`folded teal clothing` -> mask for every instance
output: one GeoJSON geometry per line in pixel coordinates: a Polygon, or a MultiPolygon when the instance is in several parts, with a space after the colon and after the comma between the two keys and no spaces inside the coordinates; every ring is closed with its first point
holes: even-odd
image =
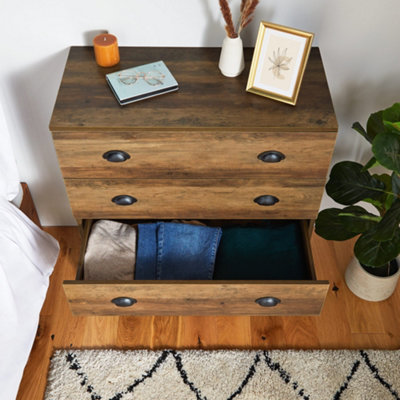
{"type": "Polygon", "coordinates": [[[217,254],[214,275],[214,279],[221,280],[227,279],[240,280],[285,280],[310,279],[309,269],[303,247],[303,237],[300,224],[296,221],[278,221],[268,220],[261,226],[228,227],[224,228],[217,254]]]}
{"type": "Polygon", "coordinates": [[[215,228],[181,223],[165,222],[138,224],[138,235],[137,254],[135,272],[135,279],[155,280],[159,279],[166,280],[188,280],[213,279],[215,259],[222,232],[221,228],[215,228]]]}

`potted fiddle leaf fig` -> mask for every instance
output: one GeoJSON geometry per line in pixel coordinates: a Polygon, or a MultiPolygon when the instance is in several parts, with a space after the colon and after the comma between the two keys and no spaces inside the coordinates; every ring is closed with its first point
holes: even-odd
{"type": "Polygon", "coordinates": [[[370,115],[365,130],[358,121],[351,126],[371,144],[372,157],[366,165],[351,161],[342,161],[333,166],[326,187],[327,194],[338,203],[345,206],[344,208],[331,208],[320,211],[316,223],[316,233],[326,239],[342,241],[359,235],[354,247],[355,258],[350,262],[345,274],[346,285],[358,296],[369,301],[378,301],[386,299],[393,293],[400,275],[400,115],[400,103],[395,103],[393,106],[370,115]],[[380,166],[386,169],[385,173],[376,174],[369,172],[374,166],[380,166]],[[368,212],[359,202],[365,202],[373,205],[377,212],[368,212]]]}

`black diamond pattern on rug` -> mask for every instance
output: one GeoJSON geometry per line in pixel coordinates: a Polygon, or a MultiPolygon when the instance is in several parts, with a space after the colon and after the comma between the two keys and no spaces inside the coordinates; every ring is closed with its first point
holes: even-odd
{"type": "Polygon", "coordinates": [[[373,374],[374,378],[381,384],[392,394],[394,399],[399,400],[400,400],[400,397],[398,393],[394,388],[393,385],[386,381],[384,377],[380,374],[379,369],[376,365],[372,364],[368,354],[368,352],[361,350],[360,353],[364,360],[366,364],[373,374]]]}
{"type": "Polygon", "coordinates": [[[168,350],[154,352],[143,350],[134,351],[100,350],[58,350],[53,357],[45,400],[129,400],[138,399],[215,400],[280,399],[319,400],[323,399],[342,400],[352,399],[385,400],[399,400],[400,376],[400,351],[351,350],[330,351],[326,350],[316,351],[275,350],[265,351],[211,351],[189,350],[182,351],[168,350]]]}

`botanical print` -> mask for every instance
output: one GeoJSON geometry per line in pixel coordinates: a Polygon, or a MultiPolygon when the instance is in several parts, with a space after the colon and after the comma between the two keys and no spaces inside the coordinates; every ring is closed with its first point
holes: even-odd
{"type": "Polygon", "coordinates": [[[286,96],[291,97],[293,92],[300,64],[301,56],[304,49],[305,39],[301,38],[282,32],[271,30],[267,31],[264,38],[263,47],[255,81],[255,86],[259,87],[262,89],[278,93],[286,96]]]}
{"type": "Polygon", "coordinates": [[[270,55],[268,58],[272,65],[269,69],[277,79],[285,79],[285,75],[282,74],[282,71],[285,70],[287,71],[290,70],[289,65],[292,59],[292,57],[288,57],[287,54],[287,48],[285,48],[281,53],[281,50],[279,46],[278,49],[273,51],[273,56],[271,59],[270,55]]]}
{"type": "Polygon", "coordinates": [[[298,94],[314,35],[309,32],[302,31],[279,25],[261,22],[247,84],[246,91],[287,103],[292,105],[296,104],[298,94]]]}

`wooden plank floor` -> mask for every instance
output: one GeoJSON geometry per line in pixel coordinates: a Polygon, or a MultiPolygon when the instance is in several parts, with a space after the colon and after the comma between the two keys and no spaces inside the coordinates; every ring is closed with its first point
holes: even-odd
{"type": "Polygon", "coordinates": [[[314,235],[312,239],[312,248],[318,279],[328,279],[332,284],[321,315],[317,317],[204,317],[193,316],[179,317],[75,317],[71,315],[62,287],[62,280],[67,279],[74,279],[79,255],[80,239],[77,227],[50,227],[45,229],[59,240],[61,247],[61,253],[50,283],[48,294],[40,316],[40,324],[30,357],[24,373],[17,400],[38,400],[43,398],[50,356],[55,348],[115,348],[124,349],[197,348],[206,349],[229,348],[283,349],[288,348],[302,349],[373,348],[391,349],[400,348],[400,297],[399,289],[389,300],[378,303],[370,303],[359,299],[349,292],[343,280],[343,272],[351,256],[352,246],[351,242],[328,242],[314,235]]]}

